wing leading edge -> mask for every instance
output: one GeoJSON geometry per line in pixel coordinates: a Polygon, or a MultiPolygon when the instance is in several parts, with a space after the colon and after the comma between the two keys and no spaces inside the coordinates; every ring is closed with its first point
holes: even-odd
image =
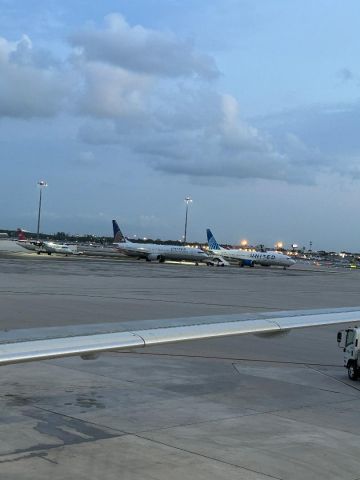
{"type": "Polygon", "coordinates": [[[277,318],[276,313],[272,313],[270,317],[251,320],[238,320],[236,315],[215,316],[217,320],[224,320],[214,322],[211,317],[198,317],[199,323],[196,323],[196,316],[192,319],[194,323],[190,324],[161,327],[128,331],[49,338],[38,340],[13,341],[0,344],[0,365],[4,365],[57,358],[78,355],[87,356],[110,351],[145,347],[192,340],[206,339],[238,335],[266,333],[273,334],[286,332],[292,329],[314,327],[360,321],[360,307],[351,310],[337,309],[325,313],[309,312],[285,315],[281,313],[277,318]]]}

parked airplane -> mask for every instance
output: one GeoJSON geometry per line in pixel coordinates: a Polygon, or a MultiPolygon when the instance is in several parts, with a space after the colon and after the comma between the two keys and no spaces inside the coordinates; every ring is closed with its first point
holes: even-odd
{"type": "Polygon", "coordinates": [[[80,254],[77,249],[76,245],[58,244],[54,242],[35,240],[31,239],[27,239],[23,230],[19,228],[17,231],[18,233],[18,239],[17,244],[24,248],[35,252],[40,255],[42,253],[46,253],[50,255],[53,253],[68,255],[80,254]]]}
{"type": "Polygon", "coordinates": [[[173,245],[160,245],[152,243],[138,243],[130,242],[122,233],[116,221],[117,220],[112,220],[114,236],[113,244],[118,250],[128,256],[136,257],[139,259],[144,259],[149,262],[153,260],[158,260],[161,264],[167,260],[180,260],[192,261],[197,264],[200,262],[211,263],[211,260],[207,254],[199,248],[173,245]]]}
{"type": "Polygon", "coordinates": [[[54,242],[43,242],[43,247],[48,255],[51,255],[52,253],[68,255],[78,255],[82,252],[79,252],[76,245],[58,244],[54,242]]]}
{"type": "Polygon", "coordinates": [[[43,248],[44,244],[45,243],[39,240],[29,239],[26,238],[24,230],[18,227],[17,231],[18,239],[16,243],[25,249],[28,250],[36,252],[39,254],[42,253],[47,253],[45,249],[43,248]]]}
{"type": "Polygon", "coordinates": [[[222,258],[230,260],[238,261],[241,267],[246,266],[253,267],[257,264],[264,266],[281,266],[285,269],[296,263],[291,257],[275,251],[259,252],[252,252],[236,249],[225,249],[218,244],[211,231],[207,228],[207,234],[208,244],[211,252],[222,259],[222,258]]]}

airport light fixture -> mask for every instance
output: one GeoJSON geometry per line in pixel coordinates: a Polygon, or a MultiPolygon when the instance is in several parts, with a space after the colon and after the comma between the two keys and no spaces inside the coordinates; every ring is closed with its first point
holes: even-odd
{"type": "Polygon", "coordinates": [[[240,242],[240,244],[242,248],[246,248],[248,245],[248,241],[246,239],[242,239],[240,242]]]}
{"type": "Polygon", "coordinates": [[[277,242],[275,246],[277,250],[278,249],[282,249],[283,247],[283,242],[279,241],[280,242],[277,242]]]}
{"type": "Polygon", "coordinates": [[[42,180],[41,180],[37,182],[37,186],[38,185],[40,190],[39,199],[38,213],[37,228],[37,237],[39,240],[40,228],[41,211],[42,201],[42,193],[43,189],[47,187],[48,185],[46,181],[42,180]]]}
{"type": "Polygon", "coordinates": [[[186,204],[185,222],[184,237],[183,242],[186,243],[187,236],[187,232],[188,214],[189,204],[192,203],[192,200],[190,196],[186,196],[184,200],[186,204]]]}

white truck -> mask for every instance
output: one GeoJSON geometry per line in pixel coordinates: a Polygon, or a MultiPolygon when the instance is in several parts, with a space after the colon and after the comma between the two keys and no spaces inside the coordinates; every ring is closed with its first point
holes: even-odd
{"type": "Polygon", "coordinates": [[[343,348],[344,356],[344,366],[348,371],[348,375],[351,380],[357,380],[358,377],[360,377],[360,328],[356,326],[355,327],[340,331],[337,333],[337,337],[338,347],[343,348]]]}

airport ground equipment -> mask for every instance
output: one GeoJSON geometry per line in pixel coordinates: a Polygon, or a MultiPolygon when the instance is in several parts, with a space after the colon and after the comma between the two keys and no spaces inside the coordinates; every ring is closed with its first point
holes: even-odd
{"type": "Polygon", "coordinates": [[[357,380],[360,376],[360,327],[355,326],[355,327],[344,330],[338,332],[337,336],[338,346],[343,349],[344,355],[344,367],[347,368],[349,378],[352,380],[357,380]]]}

